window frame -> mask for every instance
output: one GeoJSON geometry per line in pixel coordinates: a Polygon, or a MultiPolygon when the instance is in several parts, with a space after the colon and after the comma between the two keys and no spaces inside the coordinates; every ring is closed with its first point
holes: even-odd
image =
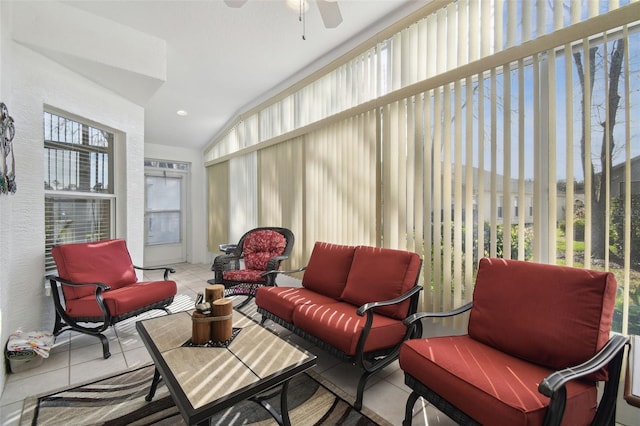
{"type": "MultiPolygon", "coordinates": [[[[98,239],[75,239],[71,242],[95,241],[115,238],[117,228],[116,223],[118,216],[116,208],[117,204],[119,180],[117,171],[118,145],[120,133],[116,130],[107,126],[54,107],[45,106],[42,113],[43,125],[43,156],[47,153],[47,148],[69,148],[73,151],[84,151],[105,153],[108,157],[108,192],[97,191],[65,190],[47,189],[45,180],[44,196],[45,210],[45,231],[50,220],[46,217],[46,205],[52,200],[67,201],[75,199],[80,200],[109,200],[109,222],[107,235],[98,239]],[[103,148],[87,149],[87,145],[79,145],[81,149],[74,149],[73,144],[45,139],[45,114],[50,114],[81,124],[83,139],[85,135],[84,127],[91,128],[110,133],[111,141],[107,148],[103,148]]],[[[50,249],[55,241],[50,241],[45,232],[45,273],[55,272],[56,268],[50,253],[50,249]]],[[[43,157],[43,161],[47,160],[43,157]]]]}

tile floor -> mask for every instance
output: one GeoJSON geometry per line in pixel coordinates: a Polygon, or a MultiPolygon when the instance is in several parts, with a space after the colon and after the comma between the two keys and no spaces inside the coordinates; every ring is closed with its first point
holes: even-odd
{"type": "MultiPolygon", "coordinates": [[[[20,424],[20,416],[24,398],[100,377],[109,376],[121,371],[151,363],[151,359],[135,331],[135,322],[149,316],[162,315],[161,311],[155,311],[115,325],[105,333],[109,337],[111,357],[103,360],[101,345],[97,338],[73,332],[65,332],[58,337],[49,357],[38,367],[18,373],[9,374],[0,401],[0,425],[11,426],[20,424]]],[[[401,424],[404,414],[404,409],[409,390],[404,384],[403,374],[396,362],[370,378],[364,400],[364,405],[395,425],[401,424]]],[[[267,322],[267,326],[318,356],[316,371],[351,395],[355,395],[359,368],[341,362],[295,335],[271,322],[267,322]]],[[[171,276],[178,284],[178,294],[172,306],[174,311],[192,308],[197,292],[203,291],[212,275],[210,265],[200,264],[175,264],[176,273],[171,276]]],[[[414,425],[451,425],[456,424],[430,406],[424,411],[420,400],[415,407],[414,425]]],[[[248,314],[259,316],[255,311],[255,305],[249,304],[241,310],[248,314]]],[[[160,275],[147,277],[156,280],[160,275]]]]}

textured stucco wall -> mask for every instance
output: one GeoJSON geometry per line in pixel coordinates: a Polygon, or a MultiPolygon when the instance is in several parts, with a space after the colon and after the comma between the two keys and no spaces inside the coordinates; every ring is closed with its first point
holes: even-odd
{"type": "MultiPolygon", "coordinates": [[[[44,293],[44,235],[43,106],[48,105],[113,128],[123,135],[118,144],[118,161],[116,173],[124,184],[118,186],[118,207],[122,213],[118,216],[117,235],[126,238],[134,262],[142,263],[143,256],[144,168],[144,109],[116,94],[12,40],[11,25],[12,2],[0,2],[1,40],[1,77],[2,97],[15,121],[16,136],[14,141],[18,190],[14,195],[0,195],[0,309],[1,343],[5,345],[11,332],[17,329],[29,330],[52,329],[54,316],[52,300],[44,293]]],[[[3,368],[0,377],[0,390],[3,389],[6,378],[3,368]]]]}

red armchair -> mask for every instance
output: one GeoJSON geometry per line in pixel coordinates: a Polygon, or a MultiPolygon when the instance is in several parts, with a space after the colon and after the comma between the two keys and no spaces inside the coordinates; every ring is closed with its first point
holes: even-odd
{"type": "Polygon", "coordinates": [[[470,310],[467,335],[407,340],[401,347],[399,358],[400,366],[405,374],[405,383],[413,390],[407,401],[404,425],[411,424],[413,407],[418,397],[422,397],[460,424],[547,425],[614,425],[616,400],[624,351],[628,338],[610,334],[617,284],[612,273],[504,259],[481,259],[479,266],[472,302],[451,312],[439,313],[417,313],[404,322],[419,326],[422,318],[453,316],[470,310]],[[596,381],[606,381],[602,398],[597,402],[596,381]]]}
{"type": "Polygon", "coordinates": [[[103,345],[103,356],[106,360],[110,355],[108,339],[102,334],[109,326],[152,309],[161,309],[171,314],[168,308],[177,292],[176,282],[168,280],[168,274],[176,272],[171,268],[164,267],[146,268],[134,266],[124,240],[119,239],[93,242],[58,245],[53,247],[52,252],[58,271],[58,276],[51,275],[47,277],[50,281],[56,314],[54,332],[56,336],[67,330],[74,330],[98,337],[103,345]],[[135,269],[148,270],[164,270],[164,280],[158,281],[138,282],[135,269]]]}

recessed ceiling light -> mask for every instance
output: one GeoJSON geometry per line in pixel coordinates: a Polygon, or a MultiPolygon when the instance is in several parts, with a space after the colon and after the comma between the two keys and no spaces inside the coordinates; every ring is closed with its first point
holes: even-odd
{"type": "Polygon", "coordinates": [[[177,113],[177,115],[182,116],[187,116],[188,114],[188,112],[184,110],[179,110],[175,113],[177,113]]]}

